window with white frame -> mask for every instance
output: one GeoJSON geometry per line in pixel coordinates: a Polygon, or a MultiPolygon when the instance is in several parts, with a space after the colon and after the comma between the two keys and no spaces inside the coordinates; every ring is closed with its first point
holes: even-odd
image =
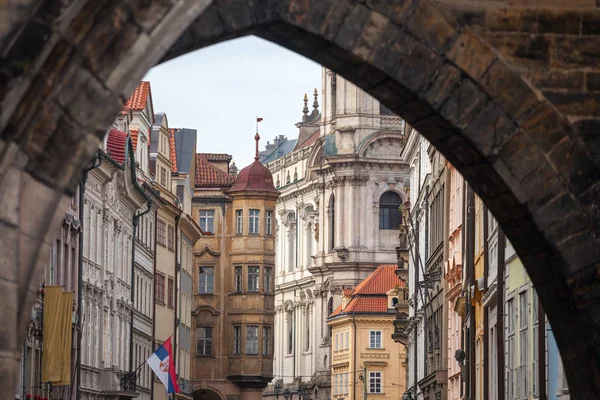
{"type": "Polygon", "coordinates": [[[246,355],[258,355],[258,326],[246,326],[246,355]]]}
{"type": "Polygon", "coordinates": [[[519,354],[520,358],[519,375],[519,383],[518,381],[519,389],[517,395],[523,398],[528,396],[528,360],[529,346],[528,327],[529,323],[528,318],[528,304],[527,291],[519,293],[519,327],[520,331],[519,338],[519,354]]]}
{"type": "Polygon", "coordinates": [[[266,211],[266,222],[265,220],[266,227],[266,233],[267,235],[271,235],[272,233],[272,220],[273,220],[272,216],[273,212],[271,210],[267,210],[269,211],[266,211]]]}
{"type": "Polygon", "coordinates": [[[214,267],[199,267],[199,287],[198,294],[214,294],[214,267]]]}
{"type": "Polygon", "coordinates": [[[516,357],[515,334],[516,322],[515,303],[514,299],[509,299],[507,303],[507,321],[508,333],[507,356],[507,395],[508,393],[507,399],[515,399],[515,373],[516,363],[515,361],[516,357]]]}
{"type": "Polygon", "coordinates": [[[247,291],[250,292],[258,292],[259,290],[260,268],[261,267],[255,266],[249,266],[248,269],[248,287],[247,291]]]}
{"type": "Polygon", "coordinates": [[[343,394],[348,394],[349,392],[349,382],[348,377],[349,379],[349,375],[347,372],[343,374],[344,379],[343,388],[343,394]]]}
{"type": "Polygon", "coordinates": [[[532,300],[531,304],[532,316],[532,323],[533,321],[532,330],[533,355],[532,366],[532,385],[533,395],[537,397],[538,396],[539,386],[538,384],[539,380],[538,372],[539,364],[539,347],[538,334],[539,330],[538,317],[538,297],[533,288],[532,289],[532,300]]]}
{"type": "Polygon", "coordinates": [[[377,330],[371,330],[369,333],[369,348],[382,348],[382,332],[377,330]]]}
{"type": "Polygon", "coordinates": [[[382,393],[382,373],[380,372],[369,372],[369,393],[382,393]]]}
{"type": "Polygon", "coordinates": [[[345,349],[348,350],[349,348],[349,331],[346,331],[345,334],[345,349]]]}
{"type": "Polygon", "coordinates": [[[214,233],[214,210],[200,210],[200,227],[204,233],[214,233]]]}
{"type": "Polygon", "coordinates": [[[253,209],[249,210],[249,233],[252,234],[259,234],[260,232],[260,210],[256,209],[253,209]]]}
{"type": "Polygon", "coordinates": [[[243,210],[236,210],[236,233],[238,234],[242,234],[243,232],[243,210]]]}

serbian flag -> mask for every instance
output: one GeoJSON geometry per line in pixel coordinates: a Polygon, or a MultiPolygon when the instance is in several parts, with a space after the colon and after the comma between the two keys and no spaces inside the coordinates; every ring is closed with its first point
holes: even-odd
{"type": "Polygon", "coordinates": [[[172,354],[171,339],[169,337],[146,361],[150,367],[165,386],[168,393],[179,393],[180,389],[178,385],[175,370],[172,354]]]}

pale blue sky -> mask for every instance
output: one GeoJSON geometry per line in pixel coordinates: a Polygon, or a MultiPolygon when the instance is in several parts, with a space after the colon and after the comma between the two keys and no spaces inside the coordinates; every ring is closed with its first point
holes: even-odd
{"type": "Polygon", "coordinates": [[[315,87],[321,92],[321,66],[284,48],[254,36],[250,36],[212,46],[183,56],[153,68],[143,79],[150,81],[155,112],[166,112],[170,127],[196,129],[198,133],[198,152],[221,153],[231,154],[239,169],[251,163],[254,156],[255,121],[257,116],[265,119],[259,126],[261,137],[261,148],[279,134],[292,138],[297,137],[297,128],[293,125],[301,119],[304,93],[309,93],[309,108],[312,109],[312,93],[315,87]]]}

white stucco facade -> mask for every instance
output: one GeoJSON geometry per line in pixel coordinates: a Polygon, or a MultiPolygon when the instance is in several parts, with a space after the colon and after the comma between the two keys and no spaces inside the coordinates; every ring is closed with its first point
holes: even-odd
{"type": "Polygon", "coordinates": [[[399,204],[408,198],[409,166],[400,156],[406,140],[406,125],[400,118],[393,115],[375,99],[342,78],[323,68],[322,73],[322,113],[316,110],[309,116],[306,108],[297,143],[293,151],[269,164],[275,182],[280,182],[281,195],[277,203],[276,222],[276,285],[275,354],[274,379],[293,389],[299,382],[310,383],[313,399],[329,399],[331,362],[329,330],[326,321],[329,314],[340,305],[342,289],[354,287],[379,265],[396,263],[395,247],[399,244],[397,226],[380,229],[380,198],[390,191],[399,204]]]}

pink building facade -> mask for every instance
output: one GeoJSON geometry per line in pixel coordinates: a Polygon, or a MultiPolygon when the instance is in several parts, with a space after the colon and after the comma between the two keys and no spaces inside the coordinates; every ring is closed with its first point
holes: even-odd
{"type": "Polygon", "coordinates": [[[461,399],[460,382],[460,366],[455,357],[456,351],[461,348],[461,334],[462,318],[460,314],[464,315],[464,303],[460,297],[462,286],[462,225],[464,181],[462,176],[450,163],[446,161],[446,169],[450,179],[450,189],[446,198],[449,203],[447,208],[449,216],[448,241],[448,259],[445,266],[445,280],[447,285],[446,298],[448,309],[448,331],[447,335],[448,341],[448,386],[448,400],[457,400],[461,399]]]}

